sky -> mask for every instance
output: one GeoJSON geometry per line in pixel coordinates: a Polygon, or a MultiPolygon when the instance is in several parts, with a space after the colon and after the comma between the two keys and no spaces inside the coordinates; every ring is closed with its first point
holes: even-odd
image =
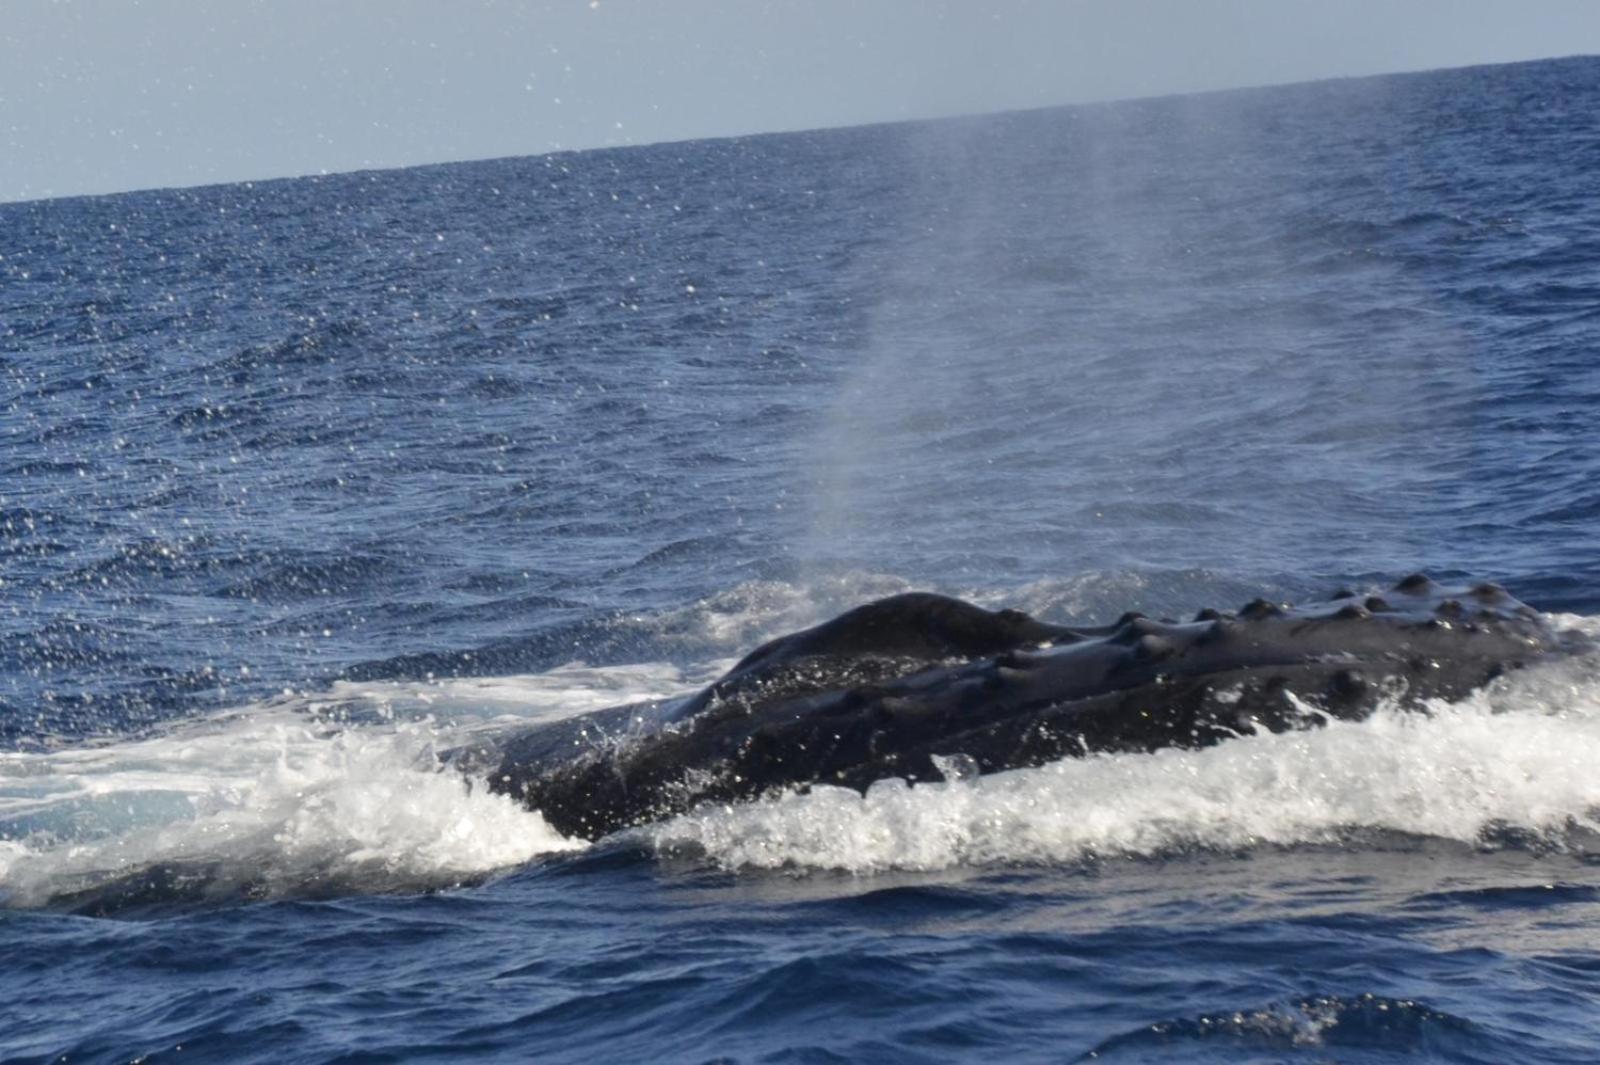
{"type": "Polygon", "coordinates": [[[925,117],[1600,52],[1600,2],[1589,0],[720,0],[0,0],[0,201],[220,182],[925,117]]]}

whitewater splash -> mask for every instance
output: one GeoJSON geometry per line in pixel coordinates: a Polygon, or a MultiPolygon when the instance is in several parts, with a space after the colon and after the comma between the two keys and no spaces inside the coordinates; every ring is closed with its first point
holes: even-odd
{"type": "MultiPolygon", "coordinates": [[[[443,762],[440,754],[501,730],[627,703],[659,703],[689,695],[730,665],[720,657],[686,668],[660,662],[596,668],[573,663],[535,675],[416,683],[338,684],[317,694],[292,694],[138,740],[52,751],[0,754],[0,902],[13,906],[66,905],[113,890],[112,908],[130,903],[428,890],[468,882],[587,844],[561,837],[539,816],[443,762]]],[[[1366,829],[1480,845],[1509,838],[1579,848],[1600,831],[1600,781],[1588,767],[1600,762],[1600,658],[1590,654],[1540,665],[1427,715],[1391,710],[1309,731],[1245,736],[1206,750],[1099,756],[978,778],[950,759],[945,783],[879,782],[865,795],[825,786],[736,807],[710,807],[629,834],[660,855],[693,855],[725,869],[843,870],[859,874],[995,863],[1071,863],[1104,856],[1158,856],[1186,850],[1341,842],[1366,829]]],[[[1600,618],[1556,617],[1557,626],[1600,637],[1600,618]]],[[[713,611],[711,620],[743,636],[752,618],[713,611]]],[[[788,622],[795,605],[779,595],[760,604],[788,622]]]]}
{"type": "MultiPolygon", "coordinates": [[[[880,781],[865,793],[825,786],[754,804],[698,810],[646,831],[659,852],[696,854],[728,869],[832,869],[861,874],[991,863],[1063,863],[1109,856],[1156,856],[1195,849],[1236,850],[1255,846],[1337,843],[1359,832],[1390,832],[1483,845],[1506,839],[1532,840],[1544,846],[1584,846],[1600,832],[1600,779],[1591,770],[1600,758],[1600,657],[1588,655],[1549,663],[1509,676],[1455,704],[1434,704],[1427,715],[1387,708],[1360,722],[1330,721],[1323,728],[1277,734],[1262,732],[1202,750],[1095,756],[981,777],[966,773],[951,759],[946,782],[911,787],[898,780],[880,781]]],[[[1600,636],[1600,619],[1557,616],[1557,627],[1600,636]]]]}
{"type": "Polygon", "coordinates": [[[594,668],[572,664],[534,676],[459,680],[422,684],[337,684],[313,697],[294,694],[142,739],[94,747],[0,755],[0,899],[12,906],[29,906],[73,900],[118,884],[157,897],[206,899],[431,889],[467,881],[553,853],[584,846],[557,834],[539,817],[442,763],[440,753],[494,729],[569,716],[620,703],[667,698],[697,688],[702,678],[665,664],[594,668]]]}

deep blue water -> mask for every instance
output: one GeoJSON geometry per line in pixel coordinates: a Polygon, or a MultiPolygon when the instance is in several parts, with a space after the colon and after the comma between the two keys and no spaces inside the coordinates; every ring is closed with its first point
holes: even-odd
{"type": "Polygon", "coordinates": [[[1411,572],[1492,577],[1575,628],[1600,632],[1600,60],[1576,59],[963,119],[0,206],[0,901],[0,1061],[616,1060],[1595,1061],[1600,1042],[1600,663],[1574,658],[1455,706],[1187,753],[1093,759],[966,783],[807,796],[693,815],[583,850],[436,762],[440,750],[518,722],[691,691],[756,642],[885,592],[923,586],[1067,620],[1295,597],[1411,572]]]}

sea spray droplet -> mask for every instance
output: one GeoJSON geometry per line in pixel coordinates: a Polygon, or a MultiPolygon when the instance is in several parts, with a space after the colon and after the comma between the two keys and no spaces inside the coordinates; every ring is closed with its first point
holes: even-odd
{"type": "Polygon", "coordinates": [[[949,755],[932,755],[931,760],[946,782],[953,784],[969,784],[977,781],[982,773],[977,762],[970,754],[956,753],[949,755]]]}

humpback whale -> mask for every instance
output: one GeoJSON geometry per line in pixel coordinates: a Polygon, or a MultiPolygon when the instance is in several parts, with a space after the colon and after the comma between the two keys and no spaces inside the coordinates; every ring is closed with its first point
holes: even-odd
{"type": "Polygon", "coordinates": [[[1013,610],[992,611],[940,594],[908,593],[869,603],[826,622],[759,646],[703,691],[643,729],[639,707],[535,727],[501,742],[489,756],[489,788],[515,797],[566,835],[594,839],[710,803],[732,803],[784,789],[823,784],[860,789],[892,776],[915,782],[1036,766],[1068,756],[1209,746],[1254,730],[1281,731],[1364,717],[1384,703],[1422,710],[1429,699],[1452,700],[1560,650],[1560,640],[1545,618],[1492,582],[1446,587],[1417,573],[1376,595],[1341,590],[1325,601],[1300,606],[1256,600],[1233,612],[1203,610],[1190,621],[1156,620],[1131,612],[1104,628],[1054,625],[1013,610]]]}

